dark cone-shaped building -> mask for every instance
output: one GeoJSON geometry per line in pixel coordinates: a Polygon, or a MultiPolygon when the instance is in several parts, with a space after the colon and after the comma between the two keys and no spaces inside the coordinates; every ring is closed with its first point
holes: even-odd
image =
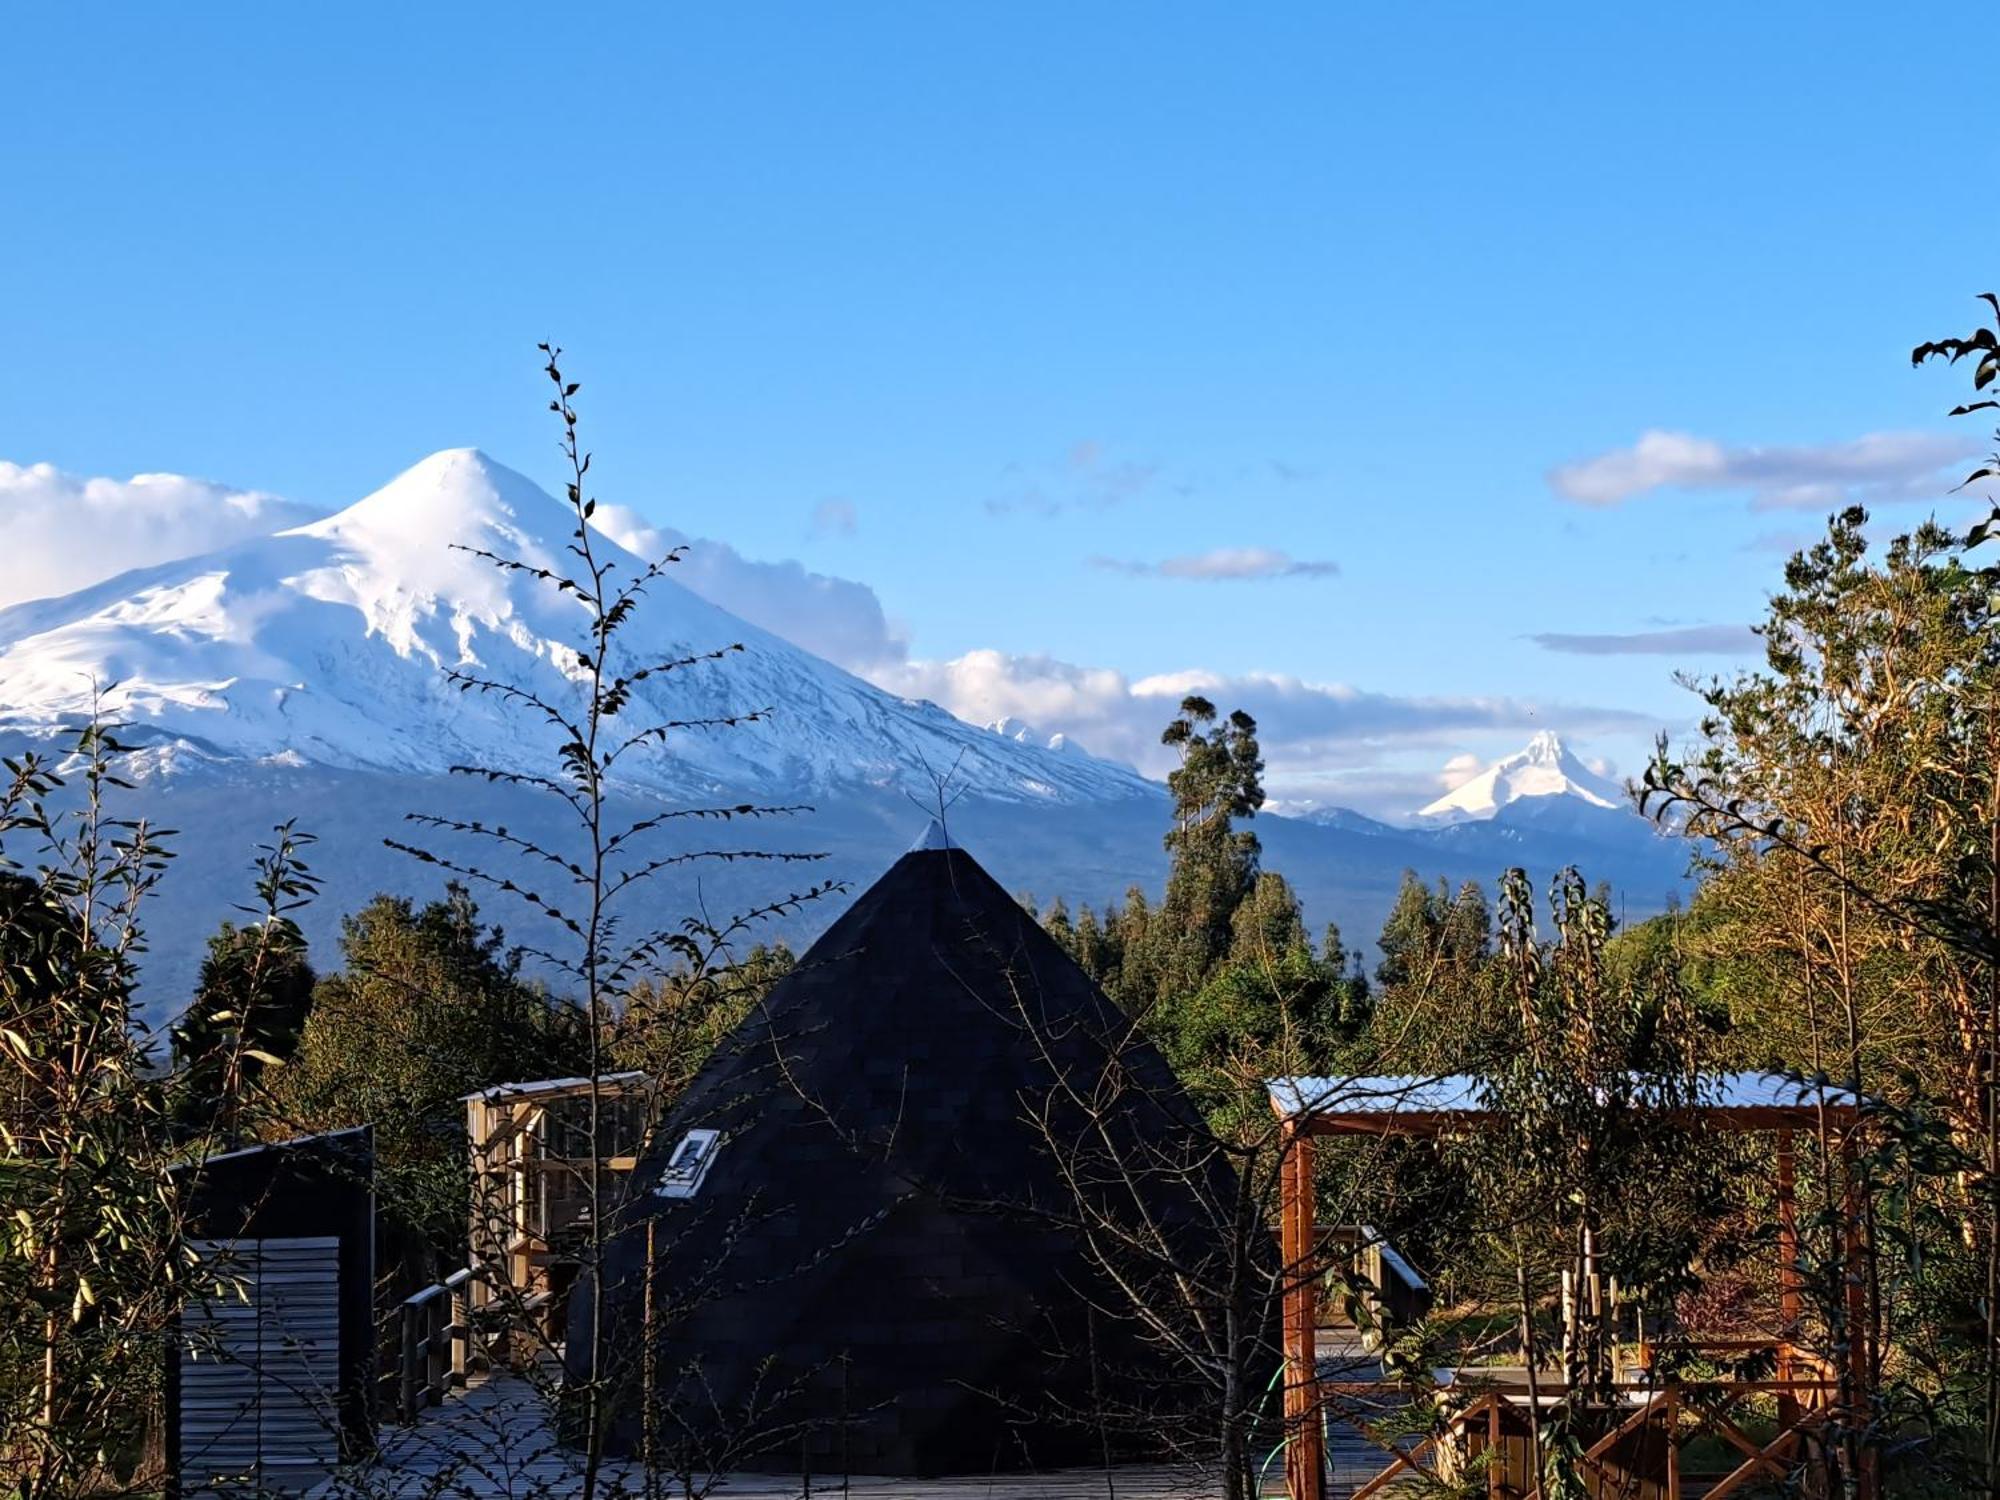
{"type": "Polygon", "coordinates": [[[598,1287],[586,1280],[571,1303],[570,1376],[588,1377],[592,1318],[601,1316],[602,1379],[612,1395],[609,1449],[699,1471],[803,1466],[820,1475],[965,1473],[1097,1461],[1126,1435],[1195,1398],[1187,1374],[1132,1305],[1166,1261],[1198,1261],[1230,1191],[1228,1169],[1203,1140],[1194,1111],[1159,1055],[1013,898],[935,826],[839,919],[721,1049],[662,1123],[636,1173],[598,1287]]]}

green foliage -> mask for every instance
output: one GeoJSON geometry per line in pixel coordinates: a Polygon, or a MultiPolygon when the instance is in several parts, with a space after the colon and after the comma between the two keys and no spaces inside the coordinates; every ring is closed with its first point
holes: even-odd
{"type": "Polygon", "coordinates": [[[756,946],[739,961],[697,969],[681,968],[635,986],[611,1026],[608,1053],[613,1068],[645,1070],[661,1087],[661,1105],[670,1105],[686,1088],[724,1040],[796,964],[796,957],[784,942],[756,946]]]}
{"type": "Polygon", "coordinates": [[[452,884],[443,899],[418,907],[405,898],[381,896],[343,922],[343,970],[319,980],[296,1055],[273,1077],[265,1122],[267,1132],[280,1134],[375,1124],[379,1192],[384,1209],[450,1256],[459,1252],[469,1219],[463,1095],[498,1083],[565,1076],[579,1072],[587,1057],[586,1038],[574,1012],[522,980],[500,930],[484,924],[466,888],[452,884]]]}
{"type": "Polygon", "coordinates": [[[1524,1336],[1533,1360],[1538,1307],[1531,1289],[1560,1278],[1577,1292],[1562,1305],[1557,1339],[1565,1390],[1539,1440],[1557,1493],[1581,1494],[1577,1456],[1593,1434],[1590,1412],[1613,1399],[1615,1329],[1609,1315],[1614,1284],[1658,1318],[1699,1281],[1694,1269],[1707,1254],[1711,1270],[1722,1261],[1714,1226],[1726,1199],[1723,1160],[1684,1120],[1696,1099],[1707,1037],[1670,961],[1618,972],[1604,962],[1611,914],[1572,869],[1561,872],[1549,895],[1556,938],[1545,944],[1536,935],[1531,891],[1523,871],[1513,870],[1503,879],[1500,926],[1505,989],[1515,1008],[1515,1034],[1481,1061],[1494,1126],[1460,1143],[1458,1154],[1477,1189],[1489,1231],[1514,1258],[1524,1336]]]}
{"type": "Polygon", "coordinates": [[[1711,1058],[1714,1030],[1683,990],[1670,952],[1643,963],[1610,964],[1605,957],[1612,922],[1607,907],[1572,870],[1561,872],[1549,895],[1556,937],[1546,944],[1537,938],[1528,881],[1518,869],[1503,881],[1501,929],[1505,989],[1515,1008],[1515,1027],[1481,1062],[1491,1104],[1503,1119],[1493,1160],[1502,1170],[1495,1184],[1525,1195],[1526,1215],[1542,1225],[1567,1225],[1602,1242],[1601,1264],[1625,1285],[1653,1295],[1682,1291],[1705,1232],[1708,1203],[1676,1217],[1665,1212],[1669,1179],[1683,1185],[1699,1176],[1695,1142],[1677,1116],[1698,1101],[1698,1077],[1711,1058]]]}
{"type": "Polygon", "coordinates": [[[1214,1110],[1266,1110],[1260,1083],[1277,1072],[1322,1073],[1330,1068],[1341,1043],[1365,1026],[1370,1003],[1367,982],[1348,970],[1335,931],[1329,951],[1316,952],[1307,937],[1295,894],[1282,876],[1263,871],[1233,914],[1230,948],[1195,991],[1164,997],[1149,1017],[1149,1029],[1185,1084],[1214,1110]]]}
{"type": "Polygon", "coordinates": [[[91,725],[79,737],[69,778],[33,753],[7,762],[7,782],[0,790],[0,840],[16,860],[32,851],[29,872],[6,875],[0,893],[0,1483],[20,1496],[66,1496],[114,1485],[137,1462],[166,1335],[184,1273],[163,1088],[150,1074],[151,1052],[133,1019],[133,960],[143,947],[140,913],[168,858],[159,833],[143,822],[114,816],[109,802],[128,786],[115,772],[124,748],[107,726],[91,725]],[[67,779],[79,795],[68,811],[57,810],[67,779]]]}
{"type": "Polygon", "coordinates": [[[1385,986],[1440,985],[1456,989],[1469,981],[1491,956],[1491,919],[1484,893],[1476,883],[1467,881],[1454,896],[1441,879],[1435,889],[1426,886],[1413,870],[1405,870],[1395,905],[1377,941],[1383,957],[1376,971],[1377,982],[1385,986]]]}
{"type": "Polygon", "coordinates": [[[2000,753],[2000,635],[1995,632],[1996,577],[1965,565],[1952,536],[1929,522],[1871,554],[1860,509],[1833,516],[1825,539],[1792,558],[1762,630],[1768,647],[1765,669],[1698,685],[1708,708],[1697,752],[1681,764],[1663,752],[1646,776],[1649,808],[1717,844],[1719,853],[1693,908],[1742,1027],[1800,1066],[1868,1075],[1909,1058],[1923,1066],[1925,1088],[1956,1101],[1964,1119],[1978,1119],[1993,911],[1995,765],[2000,753]],[[1834,1045],[1803,993],[1825,979],[1853,998],[1861,1025],[1834,1045]]]}
{"type": "MultiPolygon", "coordinates": [[[[1981,1407],[1985,1474],[2000,1473],[2000,1183],[1993,1037],[2000,1026],[2000,622],[2000,572],[1968,560],[1990,525],[1961,538],[1932,523],[1871,545],[1865,512],[1853,507],[1831,516],[1825,538],[1791,558],[1762,628],[1767,654],[1762,669],[1695,684],[1708,708],[1694,751],[1677,759],[1663,746],[1645,780],[1648,809],[1710,843],[1709,872],[1681,928],[1705,996],[1729,1012],[1735,1057],[1827,1074],[1880,1101],[1858,1161],[1867,1241],[1869,1320],[1882,1373],[1870,1422],[1843,1429],[1844,1461],[1904,1419],[1949,1426],[1953,1410],[1981,1407]],[[1968,1401],[1968,1377],[1984,1391],[1968,1401]]],[[[1806,1268],[1829,1339],[1849,1339],[1836,1251],[1824,1243],[1806,1268]]],[[[1838,1238],[1850,1217],[1826,1180],[1809,1222],[1823,1241],[1838,1238]]]]}
{"type": "Polygon", "coordinates": [[[1164,899],[1156,909],[1137,886],[1100,916],[1085,905],[1074,915],[1059,901],[1042,914],[1045,928],[1145,1029],[1219,1128],[1229,1134],[1268,1113],[1262,1085],[1273,1075],[1321,1070],[1367,1022],[1370,991],[1332,927],[1316,952],[1307,933],[1296,894],[1282,875],[1258,869],[1259,841],[1236,821],[1253,817],[1264,798],[1255,720],[1238,710],[1219,722],[1214,704],[1191,695],[1161,738],[1180,752],[1181,764],[1169,777],[1175,819],[1164,839],[1172,860],[1164,899]]]}
{"type": "Polygon", "coordinates": [[[224,1105],[260,1088],[267,1068],[279,1066],[296,1051],[310,1009],[316,980],[303,935],[292,915],[316,895],[317,885],[298,853],[313,840],[286,824],[258,863],[258,891],[265,905],[261,918],[245,928],[226,921],[209,942],[192,1001],[170,1033],[174,1068],[173,1109],[183,1128],[237,1135],[235,1112],[224,1105]]]}
{"type": "Polygon", "coordinates": [[[1218,724],[1215,706],[1200,696],[1188,696],[1162,736],[1162,743],[1177,750],[1181,762],[1167,777],[1174,803],[1173,824],[1163,839],[1172,861],[1151,960],[1156,973],[1156,1002],[1199,986],[1229,949],[1235,913],[1255,881],[1260,847],[1254,832],[1236,827],[1236,820],[1253,818],[1265,798],[1260,780],[1263,766],[1254,719],[1239,709],[1218,724]]]}
{"type": "Polygon", "coordinates": [[[1497,1000],[1489,903],[1480,887],[1468,881],[1454,894],[1443,881],[1430,888],[1412,871],[1405,871],[1397,899],[1376,942],[1383,956],[1374,973],[1380,989],[1373,1009],[1372,1041],[1362,1049],[1372,1057],[1373,1071],[1439,1073],[1464,1070],[1512,1024],[1497,1000]]]}

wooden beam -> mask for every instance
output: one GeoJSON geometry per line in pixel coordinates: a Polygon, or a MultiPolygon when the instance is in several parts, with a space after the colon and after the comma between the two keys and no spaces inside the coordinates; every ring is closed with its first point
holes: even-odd
{"type": "MultiPolygon", "coordinates": [[[[1843,1190],[1845,1310],[1848,1340],[1847,1363],[1849,1397],[1853,1407],[1846,1417],[1860,1431],[1869,1418],[1871,1372],[1868,1283],[1863,1228],[1863,1189],[1857,1136],[1851,1129],[1842,1138],[1843,1190]]],[[[1858,1472],[1854,1477],[1856,1500],[1879,1500],[1879,1478],[1875,1451],[1860,1444],[1858,1472]]]]}
{"type": "Polygon", "coordinates": [[[1671,1389],[1663,1427],[1665,1476],[1665,1500],[1682,1500],[1677,1439],[1678,1429],[1679,1395],[1678,1389],[1671,1389]]]}
{"type": "Polygon", "coordinates": [[[1387,1466],[1353,1492],[1348,1500],[1370,1500],[1399,1478],[1406,1469],[1423,1481],[1434,1481],[1435,1476],[1421,1466],[1419,1460],[1434,1448],[1454,1429],[1463,1429],[1469,1433],[1473,1420],[1483,1413],[1487,1414],[1489,1435],[1498,1432],[1503,1403],[1495,1394],[1487,1393],[1448,1421],[1445,1433],[1427,1437],[1407,1452],[1389,1445],[1383,1450],[1390,1461],[1387,1466]]]}
{"type": "Polygon", "coordinates": [[[1672,1387],[1661,1391],[1593,1444],[1583,1455],[1584,1461],[1595,1461],[1636,1429],[1640,1428],[1672,1399],[1672,1387]]]}
{"type": "Polygon", "coordinates": [[[1502,1500],[1503,1484],[1506,1474],[1506,1453],[1503,1437],[1500,1408],[1498,1402],[1490,1402],[1487,1411],[1487,1487],[1489,1500],[1502,1500]]]}
{"type": "MultiPolygon", "coordinates": [[[[1799,1337],[1802,1312],[1796,1201],[1796,1160],[1794,1132],[1788,1128],[1778,1132],[1776,1147],[1776,1190],[1779,1237],[1779,1306],[1781,1329],[1777,1368],[1778,1379],[1788,1382],[1795,1378],[1795,1346],[1799,1337]]],[[[1799,1404],[1795,1396],[1789,1393],[1779,1396],[1778,1415],[1781,1429],[1796,1425],[1799,1418],[1799,1404]]]]}
{"type": "Polygon", "coordinates": [[[1289,1122],[1281,1132],[1280,1217],[1284,1283],[1286,1472],[1289,1500],[1324,1500],[1324,1449],[1316,1347],[1318,1270],[1314,1248],[1313,1148],[1310,1135],[1289,1122]]]}
{"type": "Polygon", "coordinates": [[[1721,1479],[1705,1493],[1704,1500],[1724,1500],[1728,1495],[1760,1478],[1767,1465],[1780,1459],[1786,1449],[1801,1438],[1807,1426],[1812,1425],[1809,1421],[1779,1434],[1758,1450],[1756,1455],[1721,1479]]]}

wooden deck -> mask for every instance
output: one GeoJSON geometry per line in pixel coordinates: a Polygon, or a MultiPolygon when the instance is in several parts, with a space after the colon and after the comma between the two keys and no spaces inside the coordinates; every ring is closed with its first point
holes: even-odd
{"type": "MultiPolygon", "coordinates": [[[[376,1459],[311,1490],[311,1500],[565,1500],[582,1492],[581,1455],[556,1443],[541,1399],[528,1382],[513,1376],[480,1377],[410,1426],[384,1426],[376,1459]]],[[[917,1478],[870,1476],[815,1476],[809,1484],[798,1475],[737,1474],[718,1481],[710,1492],[718,1500],[806,1500],[843,1495],[868,1500],[1210,1500],[1220,1488],[1199,1473],[1156,1466],[1119,1466],[1019,1474],[917,1478]]],[[[600,1469],[598,1494],[606,1500],[676,1500],[682,1493],[672,1477],[656,1476],[650,1486],[637,1464],[609,1460],[600,1469]]],[[[1268,1494],[1283,1495],[1282,1467],[1274,1465],[1265,1487],[1268,1494]]]]}

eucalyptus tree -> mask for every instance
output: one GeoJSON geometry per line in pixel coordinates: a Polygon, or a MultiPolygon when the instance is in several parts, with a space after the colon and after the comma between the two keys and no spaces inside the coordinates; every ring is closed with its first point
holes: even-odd
{"type": "Polygon", "coordinates": [[[1711,1156],[1686,1122],[1699,1097],[1699,1075],[1710,1038],[1671,961],[1624,972],[1606,963],[1611,914],[1573,869],[1560,872],[1549,893],[1553,940],[1539,937],[1528,877],[1516,868],[1501,881],[1500,980],[1514,1023],[1504,1043],[1492,1040],[1478,1067],[1494,1128],[1460,1143],[1463,1163],[1479,1193],[1488,1228],[1512,1249],[1523,1353],[1532,1389],[1547,1359],[1538,1334],[1545,1275],[1554,1270],[1567,1293],[1558,1302],[1558,1347],[1564,1394],[1536,1439],[1536,1464],[1554,1493],[1570,1493],[1580,1481],[1579,1457],[1593,1434],[1586,1417],[1614,1399],[1613,1286],[1657,1314],[1695,1284],[1694,1268],[1704,1251],[1712,1256],[1722,1181],[1711,1156]]]}

